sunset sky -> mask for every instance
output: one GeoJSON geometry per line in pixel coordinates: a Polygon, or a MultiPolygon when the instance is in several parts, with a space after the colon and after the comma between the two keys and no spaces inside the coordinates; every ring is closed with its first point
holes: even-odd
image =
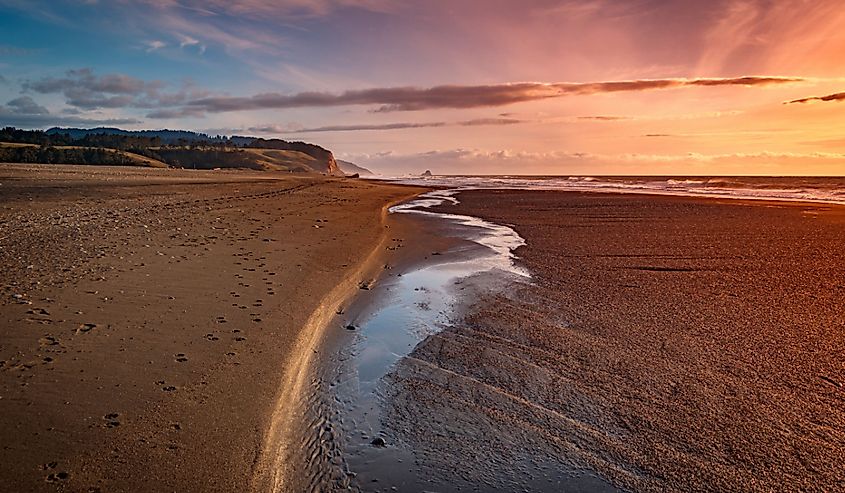
{"type": "Polygon", "coordinates": [[[789,1],[741,0],[598,0],[576,1],[433,0],[427,1],[359,0],[0,0],[0,124],[27,128],[113,126],[131,129],[181,128],[219,134],[256,135],[314,142],[333,150],[337,156],[389,175],[431,169],[434,173],[579,174],[845,174],[845,7],[840,0],[789,1]]]}

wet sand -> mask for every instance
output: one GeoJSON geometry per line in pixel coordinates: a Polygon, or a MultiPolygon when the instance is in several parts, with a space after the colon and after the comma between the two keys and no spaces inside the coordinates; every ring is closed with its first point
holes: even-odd
{"type": "Polygon", "coordinates": [[[839,206],[627,195],[531,191],[470,191],[459,194],[459,206],[443,206],[439,210],[477,216],[496,223],[511,225],[528,243],[516,252],[535,280],[515,283],[499,294],[480,287],[452,326],[422,342],[390,375],[385,425],[394,439],[414,451],[419,468],[446,483],[480,491],[606,491],[615,487],[635,491],[837,491],[845,488],[845,365],[845,209],[839,206]]]}
{"type": "Polygon", "coordinates": [[[325,321],[321,314],[334,310],[381,270],[390,232],[385,223],[385,205],[410,197],[422,189],[349,180],[291,176],[287,174],[61,166],[0,165],[0,410],[0,491],[266,491],[272,488],[293,492],[300,466],[286,434],[303,424],[298,395],[325,321]]]}

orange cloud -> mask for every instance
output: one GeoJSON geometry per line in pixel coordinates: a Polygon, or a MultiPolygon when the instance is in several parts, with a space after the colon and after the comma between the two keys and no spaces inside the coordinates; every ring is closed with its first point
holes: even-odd
{"type": "Polygon", "coordinates": [[[825,102],[834,101],[840,101],[845,100],[845,92],[836,93],[824,96],[814,97],[810,97],[798,99],[786,102],[784,104],[806,103],[814,101],[821,101],[825,102]]]}
{"type": "Polygon", "coordinates": [[[746,76],[733,78],[665,79],[649,79],[585,83],[540,83],[534,82],[490,85],[446,85],[427,88],[405,87],[381,88],[348,91],[338,94],[315,92],[304,92],[291,95],[268,93],[245,97],[209,97],[188,102],[186,107],[213,113],[252,110],[281,109],[305,107],[326,107],[356,105],[380,105],[379,112],[420,110],[449,108],[456,109],[503,106],[516,103],[576,95],[651,90],[686,87],[743,86],[760,86],[801,82],[805,79],[793,77],[765,76],[746,76]]]}

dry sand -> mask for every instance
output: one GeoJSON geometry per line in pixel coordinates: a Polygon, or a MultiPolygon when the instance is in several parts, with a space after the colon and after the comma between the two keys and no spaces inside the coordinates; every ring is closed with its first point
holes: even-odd
{"type": "Polygon", "coordinates": [[[0,165],[0,449],[0,491],[265,491],[273,486],[290,490],[295,481],[295,451],[286,447],[284,434],[297,424],[297,393],[319,337],[323,313],[339,304],[379,270],[386,240],[385,205],[417,194],[419,189],[349,180],[246,172],[210,172],[62,166],[0,165]]]}
{"type": "MultiPolygon", "coordinates": [[[[533,284],[517,283],[501,295],[482,292],[454,326],[428,339],[398,365],[390,380],[387,424],[396,437],[414,450],[421,468],[438,477],[478,489],[562,491],[564,471],[580,468],[595,472],[618,487],[638,491],[845,491],[845,208],[834,206],[709,200],[669,197],[528,191],[474,191],[460,193],[461,205],[440,208],[513,226],[528,243],[516,252],[536,279],[533,284]]],[[[577,492],[603,488],[598,483],[577,492]]]]}

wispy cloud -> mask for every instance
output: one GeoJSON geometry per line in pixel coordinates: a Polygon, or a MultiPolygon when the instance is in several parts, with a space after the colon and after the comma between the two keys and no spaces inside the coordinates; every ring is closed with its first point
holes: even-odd
{"type": "Polygon", "coordinates": [[[151,40],[143,43],[145,46],[147,52],[152,52],[157,51],[166,47],[168,44],[160,40],[151,40]]]}
{"type": "Polygon", "coordinates": [[[152,119],[174,119],[190,117],[204,117],[205,113],[204,111],[191,108],[178,108],[173,110],[167,109],[160,109],[152,111],[146,114],[146,117],[152,119]]]}
{"type": "Polygon", "coordinates": [[[303,107],[325,107],[355,105],[379,105],[376,111],[383,112],[450,108],[459,109],[502,106],[516,103],[571,96],[690,87],[739,86],[763,86],[803,82],[802,78],[770,76],[749,76],[734,78],[667,79],[652,79],[585,83],[541,83],[535,82],[486,85],[447,85],[428,88],[406,87],[378,88],[348,91],[338,94],[318,92],[304,92],[291,95],[268,93],[245,97],[209,97],[188,102],[186,106],[213,113],[250,110],[279,109],[303,107]]]}
{"type": "Polygon", "coordinates": [[[338,125],[307,128],[294,128],[289,126],[271,125],[256,126],[248,129],[252,132],[274,134],[311,133],[361,131],[377,131],[444,127],[453,126],[474,126],[509,125],[523,123],[523,120],[500,118],[483,118],[451,122],[401,122],[381,124],[366,124],[338,125]]]}
{"type": "Polygon", "coordinates": [[[361,131],[374,131],[427,128],[432,128],[443,127],[448,124],[444,122],[425,122],[421,123],[399,122],[399,123],[338,125],[307,128],[293,128],[274,125],[257,126],[248,128],[250,131],[260,133],[273,133],[284,134],[307,133],[338,132],[361,131]]]}
{"type": "Polygon", "coordinates": [[[694,174],[713,174],[715,170],[761,174],[770,174],[779,170],[788,170],[797,163],[802,164],[807,172],[824,173],[842,166],[845,161],[845,153],[815,152],[808,153],[792,152],[763,152],[704,154],[700,153],[662,154],[631,153],[627,154],[602,154],[559,150],[540,152],[513,150],[487,150],[471,148],[457,148],[406,154],[386,151],[372,154],[345,155],[344,158],[371,168],[415,173],[427,169],[444,174],[477,174],[494,173],[549,174],[551,169],[558,173],[592,174],[597,173],[626,174],[647,164],[651,171],[666,174],[677,174],[679,170],[694,174]]]}
{"type": "Polygon", "coordinates": [[[324,16],[345,8],[351,8],[381,12],[392,10],[397,3],[393,0],[241,0],[237,1],[223,0],[139,0],[139,2],[156,8],[170,10],[182,10],[203,16],[224,15],[253,18],[271,17],[276,18],[293,18],[307,16],[324,16]]]}
{"type": "Polygon", "coordinates": [[[196,47],[200,54],[204,53],[207,47],[197,39],[193,37],[181,34],[176,34],[176,36],[179,40],[179,47],[183,49],[187,47],[196,47]]]}
{"type": "Polygon", "coordinates": [[[578,116],[576,120],[583,120],[606,121],[613,121],[628,120],[632,119],[631,117],[621,116],[596,115],[589,115],[587,116],[578,116]]]}
{"type": "Polygon", "coordinates": [[[29,96],[22,96],[9,101],[4,105],[0,105],[0,120],[6,125],[12,125],[22,127],[42,127],[60,125],[124,125],[140,123],[134,118],[93,118],[81,116],[53,115],[46,107],[39,104],[29,96]]]}
{"type": "Polygon", "coordinates": [[[180,90],[173,92],[165,91],[167,84],[158,80],[149,81],[122,74],[97,75],[92,69],[84,68],[66,72],[65,77],[45,77],[40,79],[24,81],[23,90],[44,94],[63,94],[68,105],[85,110],[104,108],[150,108],[177,107],[192,99],[208,95],[208,92],[199,88],[195,84],[185,83],[180,90]]]}
{"type": "MultiPolygon", "coordinates": [[[[304,92],[288,95],[269,93],[245,97],[215,96],[191,83],[175,91],[167,91],[167,84],[158,80],[145,80],[122,74],[99,75],[89,68],[68,71],[64,77],[47,77],[23,82],[23,90],[46,94],[63,94],[68,105],[86,110],[101,108],[146,108],[150,110],[147,117],[154,119],[173,119],[185,117],[202,117],[207,113],[310,107],[331,107],[355,105],[374,105],[377,112],[409,111],[435,109],[461,109],[502,106],[517,103],[564,97],[621,92],[631,92],[690,87],[742,86],[746,87],[776,85],[802,82],[798,77],[754,76],[734,78],[680,79],[652,79],[583,83],[513,83],[489,85],[449,85],[426,88],[408,87],[395,87],[352,90],[336,94],[325,92],[304,92]]],[[[471,120],[458,123],[441,122],[413,124],[424,127],[454,125],[471,126],[513,124],[522,120],[503,118],[471,120]]],[[[315,132],[359,130],[387,130],[401,128],[414,128],[410,124],[400,123],[349,127],[333,126],[309,130],[315,132]]],[[[610,121],[627,118],[620,116],[595,115],[578,117],[578,119],[610,121]]],[[[179,44],[186,46],[196,46],[200,43],[194,38],[184,38],[179,44]]]]}
{"type": "Polygon", "coordinates": [[[785,102],[784,104],[799,104],[813,102],[817,101],[821,102],[840,101],[845,100],[845,92],[841,92],[823,96],[802,98],[785,102]]]}

